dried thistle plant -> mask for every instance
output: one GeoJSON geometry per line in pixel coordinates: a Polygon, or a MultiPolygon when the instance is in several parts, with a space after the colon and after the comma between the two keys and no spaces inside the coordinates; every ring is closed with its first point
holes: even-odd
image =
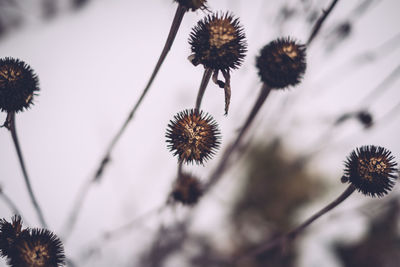
{"type": "Polygon", "coordinates": [[[220,132],[217,124],[211,115],[195,109],[185,110],[174,116],[174,120],[171,120],[167,130],[166,136],[168,145],[168,147],[174,156],[178,156],[179,162],[183,162],[190,163],[195,162],[198,164],[202,164],[213,156],[219,147],[220,143],[220,132]]]}
{"type": "Polygon", "coordinates": [[[229,110],[231,93],[230,80],[230,70],[238,68],[243,61],[247,49],[247,45],[243,28],[240,24],[238,19],[228,12],[224,13],[214,13],[205,17],[204,19],[199,21],[190,34],[189,43],[191,47],[192,54],[189,58],[193,65],[203,64],[205,70],[197,98],[195,107],[199,110],[204,93],[213,72],[213,80],[219,87],[224,88],[225,94],[225,115],[229,110]],[[224,81],[218,80],[218,76],[219,70],[224,77],[224,81]]]}
{"type": "Polygon", "coordinates": [[[21,60],[8,57],[0,60],[0,111],[7,111],[7,117],[3,126],[9,130],[11,134],[21,167],[26,185],[33,205],[36,211],[40,221],[43,227],[46,227],[44,216],[33,192],[33,191],[23,158],[17,135],[15,121],[15,114],[28,108],[32,105],[34,96],[36,95],[39,90],[39,83],[38,78],[30,66],[21,60]]]}

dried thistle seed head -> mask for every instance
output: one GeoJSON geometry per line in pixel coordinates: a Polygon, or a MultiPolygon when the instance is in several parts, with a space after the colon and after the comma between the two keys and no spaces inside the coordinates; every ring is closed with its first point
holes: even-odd
{"type": "Polygon", "coordinates": [[[0,111],[13,112],[17,112],[29,107],[32,104],[33,98],[39,90],[38,83],[38,79],[31,68],[24,62],[17,59],[7,57],[3,59],[0,59],[0,111]]]}
{"type": "Polygon", "coordinates": [[[27,267],[54,267],[63,266],[65,262],[65,258],[63,245],[59,238],[52,232],[46,229],[32,229],[32,230],[23,232],[17,239],[13,250],[13,254],[8,258],[10,258],[9,262],[12,267],[22,266],[27,267]]]}
{"type": "Polygon", "coordinates": [[[394,157],[392,156],[390,151],[382,147],[372,146],[363,146],[353,151],[348,157],[345,163],[344,177],[347,179],[342,179],[342,181],[350,183],[359,191],[366,195],[382,197],[391,190],[398,175],[398,171],[396,167],[397,163],[394,161],[394,157]]]}
{"type": "Polygon", "coordinates": [[[15,241],[22,231],[22,221],[20,216],[15,214],[12,218],[11,223],[2,218],[0,221],[0,256],[2,257],[6,257],[9,255],[15,241]]]}
{"type": "Polygon", "coordinates": [[[272,88],[281,89],[290,86],[295,86],[301,81],[306,69],[306,46],[299,44],[289,38],[280,38],[271,42],[262,48],[260,54],[256,60],[256,65],[258,69],[258,73],[263,83],[272,88]]]}
{"type": "Polygon", "coordinates": [[[229,69],[235,69],[240,66],[247,50],[247,45],[245,39],[245,35],[242,26],[240,26],[238,18],[234,18],[230,13],[213,13],[197,23],[197,24],[192,30],[189,40],[190,47],[193,54],[189,57],[194,65],[202,64],[204,67],[216,70],[222,70],[229,71],[229,69]]]}
{"type": "Polygon", "coordinates": [[[219,146],[220,133],[217,124],[211,116],[200,111],[200,112],[194,109],[185,110],[174,116],[174,120],[170,121],[168,126],[166,135],[168,147],[175,157],[177,154],[180,161],[192,163],[194,161],[199,164],[203,164],[203,162],[211,158],[215,153],[219,146]]]}
{"type": "Polygon", "coordinates": [[[189,174],[184,173],[180,176],[175,184],[172,193],[171,191],[171,196],[174,202],[178,202],[184,205],[193,205],[197,203],[203,192],[202,186],[199,180],[195,177],[189,174]]]}
{"type": "Polygon", "coordinates": [[[207,9],[206,3],[208,2],[205,0],[174,0],[177,2],[182,6],[189,10],[194,11],[198,9],[203,9],[201,10],[207,9]]]}

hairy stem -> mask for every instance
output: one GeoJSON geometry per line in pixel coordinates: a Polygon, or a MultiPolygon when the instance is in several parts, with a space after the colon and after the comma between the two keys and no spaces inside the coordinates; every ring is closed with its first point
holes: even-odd
{"type": "Polygon", "coordinates": [[[301,233],[312,223],[320,217],[337,206],[350,196],[354,192],[356,188],[351,184],[341,195],[322,209],[313,215],[308,219],[297,227],[283,236],[264,242],[264,244],[258,248],[236,259],[236,263],[237,262],[250,258],[275,248],[279,246],[281,248],[287,245],[288,242],[292,241],[301,233]]]}
{"type": "Polygon", "coordinates": [[[249,128],[255,117],[259,111],[263,104],[267,98],[271,90],[271,88],[264,84],[258,97],[253,107],[240,131],[237,136],[234,142],[229,146],[228,146],[219,162],[219,164],[213,173],[212,173],[208,182],[205,186],[205,192],[218,181],[222,174],[225,170],[228,162],[232,154],[239,145],[243,137],[249,128]]]}
{"type": "Polygon", "coordinates": [[[313,28],[312,32],[309,37],[307,42],[306,45],[309,46],[311,42],[312,42],[319,32],[320,29],[322,25],[337,3],[340,0],[333,0],[330,5],[328,9],[325,12],[323,9],[323,14],[317,21],[313,28]]]}
{"type": "Polygon", "coordinates": [[[25,182],[31,201],[35,209],[41,224],[44,228],[48,228],[43,214],[39,204],[38,203],[34,194],[33,191],[29,177],[27,172],[19,142],[17,135],[16,129],[15,118],[15,114],[14,112],[10,112],[7,116],[6,127],[10,130],[11,134],[15,147],[18,157],[21,168],[25,182]]]}

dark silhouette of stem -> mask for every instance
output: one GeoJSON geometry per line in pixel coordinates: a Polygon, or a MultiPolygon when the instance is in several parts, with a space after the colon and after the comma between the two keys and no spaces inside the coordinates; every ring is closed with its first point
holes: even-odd
{"type": "Polygon", "coordinates": [[[292,241],[301,233],[312,223],[320,217],[337,206],[350,196],[354,192],[356,188],[351,184],[339,197],[330,203],[322,209],[313,215],[308,219],[300,225],[291,231],[284,235],[280,237],[270,240],[266,241],[263,245],[248,253],[242,256],[238,257],[235,261],[237,262],[253,257],[257,255],[278,247],[278,246],[282,248],[287,245],[287,243],[292,241]]]}
{"type": "Polygon", "coordinates": [[[96,172],[95,177],[92,179],[96,180],[100,179],[103,173],[105,168],[110,161],[111,153],[116,144],[117,143],[142,102],[147,93],[151,86],[157,74],[169,51],[172,45],[185,13],[187,11],[185,7],[178,5],[173,22],[171,26],[169,34],[164,47],[156,65],[150,78],[148,82],[141,95],[135,104],[124,123],[120,129],[112,140],[107,149],[105,154],[102,159],[99,167],[96,172]]]}
{"type": "Polygon", "coordinates": [[[212,69],[208,68],[205,68],[203,76],[198,93],[196,100],[195,109],[200,110],[201,102],[210,79],[212,74],[212,69]]]}
{"type": "Polygon", "coordinates": [[[11,113],[8,113],[5,126],[10,130],[11,134],[15,147],[18,157],[25,182],[32,203],[35,209],[41,224],[44,228],[48,228],[46,223],[41,209],[38,203],[34,194],[26,168],[23,158],[22,152],[19,143],[16,130],[15,119],[15,113],[13,112],[9,112],[11,113]]]}
{"type": "Polygon", "coordinates": [[[319,32],[320,29],[322,25],[337,3],[339,1],[337,0],[333,0],[330,5],[328,9],[326,10],[327,11],[323,10],[323,14],[317,21],[313,28],[311,35],[310,35],[306,44],[308,46],[309,46],[311,42],[312,42],[319,32]]]}
{"type": "Polygon", "coordinates": [[[243,137],[249,128],[255,117],[260,109],[267,98],[271,90],[271,88],[264,84],[261,89],[260,95],[258,97],[253,107],[240,131],[237,136],[235,140],[231,145],[227,147],[217,167],[213,173],[212,173],[208,182],[203,189],[206,191],[217,182],[226,168],[230,158],[232,154],[239,145],[243,137]]]}

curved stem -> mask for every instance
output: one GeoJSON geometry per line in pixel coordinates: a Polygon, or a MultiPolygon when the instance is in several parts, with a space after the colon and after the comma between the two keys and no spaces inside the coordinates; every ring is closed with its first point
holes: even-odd
{"type": "Polygon", "coordinates": [[[20,147],[17,135],[15,121],[15,114],[16,113],[12,112],[7,114],[7,128],[10,130],[11,134],[15,147],[18,157],[25,182],[32,203],[35,209],[41,224],[44,228],[48,228],[46,223],[41,209],[39,205],[33,192],[33,191],[27,171],[25,165],[23,158],[22,152],[20,147]]]}
{"type": "Polygon", "coordinates": [[[105,168],[110,160],[111,153],[114,147],[119,140],[131,120],[139,107],[151,86],[157,74],[169,51],[172,45],[185,13],[187,11],[185,7],[178,5],[173,22],[172,23],[169,34],[161,54],[154,69],[148,82],[141,95],[137,101],[120,129],[112,140],[107,149],[105,155],[104,155],[93,179],[96,180],[100,179],[103,173],[105,168]]]}
{"type": "Polygon", "coordinates": [[[313,215],[308,219],[297,227],[283,236],[270,240],[266,241],[262,246],[241,257],[237,258],[237,262],[253,257],[259,254],[280,246],[281,247],[285,246],[287,243],[293,240],[302,232],[313,222],[323,215],[337,206],[350,196],[354,192],[356,188],[351,184],[341,195],[322,209],[313,215]]]}
{"type": "Polygon", "coordinates": [[[235,140],[231,145],[227,147],[215,171],[211,175],[209,180],[204,189],[206,191],[214,184],[218,181],[224,171],[231,156],[235,149],[239,146],[242,139],[245,134],[249,128],[255,117],[259,111],[263,104],[267,98],[271,90],[271,88],[264,84],[258,97],[254,105],[245,122],[237,136],[235,140]]]}
{"type": "Polygon", "coordinates": [[[204,71],[203,77],[202,79],[196,100],[195,108],[196,110],[200,110],[201,102],[210,79],[212,74],[212,69],[208,68],[207,67],[204,71]]]}
{"type": "Polygon", "coordinates": [[[85,198],[90,189],[90,185],[99,180],[100,180],[104,172],[104,170],[108,164],[110,160],[112,151],[126,129],[129,123],[132,119],[147,93],[151,86],[174,41],[175,38],[182,21],[184,15],[187,10],[184,6],[178,5],[170,30],[170,31],[163,49],[155,67],[141,95],[137,101],[123,124],[117,133],[111,141],[105,152],[97,169],[94,176],[87,182],[83,185],[77,200],[76,199],[74,207],[79,207],[73,210],[66,224],[66,233],[69,234],[72,230],[76,222],[79,215],[80,209],[85,198]]]}

